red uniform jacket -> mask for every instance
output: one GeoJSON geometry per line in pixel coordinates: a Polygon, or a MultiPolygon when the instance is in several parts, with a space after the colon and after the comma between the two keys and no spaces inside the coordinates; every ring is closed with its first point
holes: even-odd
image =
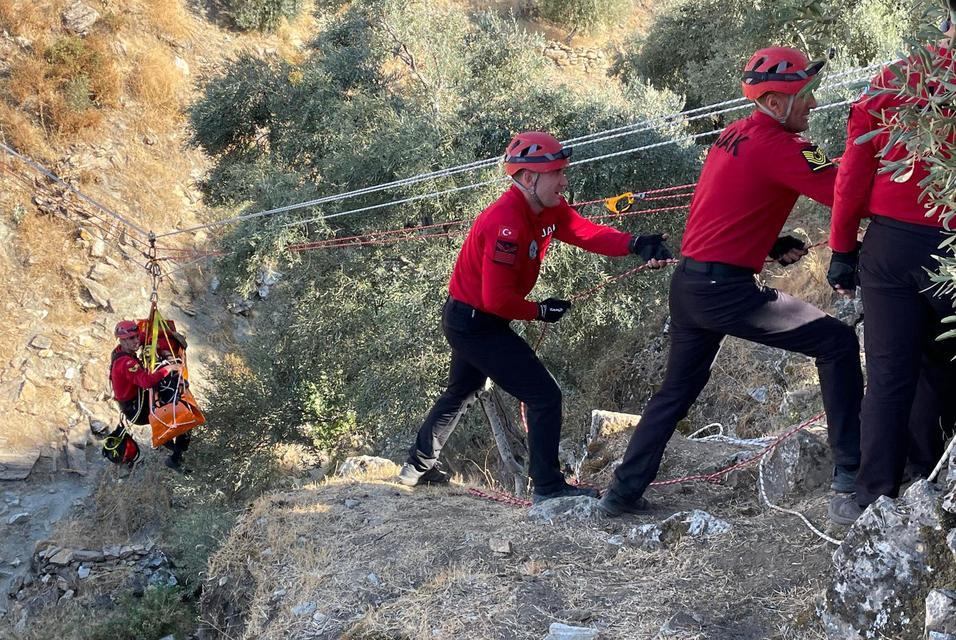
{"type": "Polygon", "coordinates": [[[137,389],[150,389],[164,378],[167,372],[163,367],[152,373],[147,372],[138,358],[131,354],[121,352],[121,348],[117,347],[113,353],[113,360],[110,371],[110,378],[115,400],[122,402],[134,399],[137,394],[137,389]]]}
{"type": "Polygon", "coordinates": [[[525,299],[537,281],[541,264],[552,238],[604,255],[621,256],[628,254],[631,235],[590,221],[582,217],[564,201],[558,206],[545,209],[538,215],[533,212],[519,189],[513,186],[479,215],[472,226],[458,256],[449,285],[450,296],[482,311],[508,319],[531,320],[537,318],[537,304],[525,299]]]}
{"type": "Polygon", "coordinates": [[[730,124],[709,151],[696,189],[683,239],[681,253],[698,261],[718,262],[760,271],[799,195],[805,195],[825,205],[832,205],[836,168],[819,147],[786,129],[773,118],[756,110],[752,115],[730,124]]]}
{"type": "MultiPolygon", "coordinates": [[[[907,103],[907,98],[890,93],[873,94],[869,90],[852,106],[848,122],[847,142],[837,179],[829,244],[834,251],[847,252],[855,250],[860,220],[874,214],[889,217],[905,222],[933,226],[943,226],[937,215],[928,212],[919,183],[928,175],[924,162],[917,162],[912,174],[902,182],[894,181],[891,173],[876,173],[880,166],[881,152],[888,142],[890,133],[885,131],[860,144],[856,144],[856,138],[893,123],[894,109],[907,103]]],[[[887,68],[870,83],[873,90],[898,87],[900,80],[887,68]]],[[[883,157],[889,161],[900,160],[908,155],[904,145],[894,145],[883,157]]],[[[916,86],[920,75],[913,71],[908,79],[909,86],[916,86]]],[[[950,52],[942,48],[935,53],[953,60],[950,52]]]]}

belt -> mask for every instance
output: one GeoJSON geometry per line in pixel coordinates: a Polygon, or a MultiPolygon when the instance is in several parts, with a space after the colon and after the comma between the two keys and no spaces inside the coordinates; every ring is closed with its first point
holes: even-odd
{"type": "Polygon", "coordinates": [[[682,257],[679,267],[689,273],[705,274],[720,277],[730,277],[753,276],[755,271],[747,268],[718,262],[706,262],[698,261],[688,257],[682,257]]]}
{"type": "Polygon", "coordinates": [[[872,223],[929,237],[936,238],[943,235],[944,229],[942,226],[930,225],[925,225],[914,222],[909,222],[882,215],[874,214],[871,217],[872,223]]]}
{"type": "Polygon", "coordinates": [[[510,321],[497,315],[496,315],[485,312],[450,296],[448,296],[447,303],[452,310],[469,314],[473,318],[482,318],[507,323],[510,321]]]}

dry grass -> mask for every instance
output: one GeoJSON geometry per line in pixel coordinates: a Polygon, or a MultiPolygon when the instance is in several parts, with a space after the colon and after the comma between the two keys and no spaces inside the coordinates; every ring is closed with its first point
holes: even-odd
{"type": "Polygon", "coordinates": [[[13,35],[34,39],[39,36],[47,34],[59,28],[62,11],[66,4],[66,0],[0,0],[0,28],[5,29],[13,35]]]}
{"type": "Polygon", "coordinates": [[[143,12],[153,32],[162,37],[181,41],[194,39],[198,34],[200,28],[195,19],[185,8],[182,0],[147,0],[136,4],[143,12]]]}
{"type": "MultiPolygon", "coordinates": [[[[692,612],[700,622],[679,638],[816,638],[812,629],[801,629],[792,621],[809,608],[830,551],[794,521],[763,513],[756,505],[751,483],[739,489],[698,485],[652,492],[652,498],[668,507],[646,517],[542,526],[526,519],[524,510],[469,497],[462,488],[411,490],[381,482],[332,480],[322,485],[260,499],[243,518],[209,566],[204,615],[209,623],[235,639],[334,638],[486,638],[541,639],[552,621],[599,628],[604,639],[651,638],[675,613],[692,612]],[[701,507],[733,523],[732,533],[708,541],[684,539],[671,548],[653,552],[607,543],[611,535],[626,535],[633,525],[662,520],[674,511],[701,507]],[[511,555],[496,555],[487,546],[491,537],[509,539],[514,550],[511,555]],[[319,616],[292,614],[294,606],[315,602],[319,616]],[[247,616],[244,626],[227,624],[226,611],[247,616]]],[[[798,505],[819,520],[825,509],[825,497],[819,494],[798,505]]]]}
{"type": "Polygon", "coordinates": [[[4,102],[0,102],[0,139],[6,144],[11,145],[17,150],[43,162],[49,161],[53,156],[53,151],[48,142],[43,130],[20,110],[12,107],[4,102]]]}
{"type": "Polygon", "coordinates": [[[22,56],[12,62],[6,89],[22,111],[33,114],[41,127],[54,137],[70,138],[84,130],[96,127],[102,120],[102,109],[115,106],[121,93],[122,79],[112,53],[103,39],[95,37],[86,38],[64,37],[56,39],[46,46],[36,45],[36,52],[22,56]]]}
{"type": "Polygon", "coordinates": [[[181,71],[176,67],[173,57],[167,47],[157,43],[133,55],[132,70],[127,79],[134,95],[145,107],[148,112],[167,119],[179,111],[183,100],[187,82],[181,71]]]}

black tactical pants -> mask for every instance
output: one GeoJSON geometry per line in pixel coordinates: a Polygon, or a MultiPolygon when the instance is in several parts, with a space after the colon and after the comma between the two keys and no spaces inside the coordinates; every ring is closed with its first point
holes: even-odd
{"type": "Polygon", "coordinates": [[[709,379],[711,369],[725,335],[729,335],[815,357],[829,428],[828,437],[836,464],[852,467],[859,465],[860,407],[863,390],[858,341],[852,328],[809,304],[757,283],[753,273],[745,269],[719,263],[705,263],[683,258],[672,279],[670,291],[671,342],[666,373],[661,389],[651,398],[632,438],[610,489],[625,499],[637,500],[657,475],[666,445],[680,420],[684,418],[709,379]]]}
{"type": "Polygon", "coordinates": [[[408,461],[421,471],[431,468],[468,404],[489,378],[503,390],[525,404],[527,409],[529,458],[529,472],[537,492],[546,493],[559,489],[565,482],[557,459],[562,417],[562,395],[557,383],[528,344],[511,329],[508,320],[479,311],[450,297],[443,307],[442,328],[452,351],[448,385],[427,416],[409,453],[408,461]]]}
{"type": "Polygon", "coordinates": [[[952,429],[953,396],[956,392],[951,359],[956,353],[956,340],[935,341],[946,328],[940,320],[954,313],[952,296],[936,294],[927,270],[936,271],[939,263],[931,256],[939,253],[938,247],[944,236],[938,228],[900,222],[886,217],[874,216],[865,236],[860,257],[860,275],[865,317],[864,342],[868,385],[863,405],[862,464],[857,479],[857,502],[864,507],[882,495],[897,498],[907,458],[916,473],[927,476],[943,452],[944,432],[952,429]]]}

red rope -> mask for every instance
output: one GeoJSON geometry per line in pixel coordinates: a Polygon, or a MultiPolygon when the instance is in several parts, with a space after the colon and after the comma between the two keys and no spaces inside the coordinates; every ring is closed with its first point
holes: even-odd
{"type": "Polygon", "coordinates": [[[789,429],[776,438],[757,454],[740,462],[709,474],[699,474],[685,476],[668,480],[652,482],[650,486],[667,486],[696,481],[716,482],[724,476],[735,470],[748,466],[756,462],[773,451],[780,444],[800,431],[817,422],[825,416],[825,412],[821,412],[809,419],[789,429]]]}
{"type": "Polygon", "coordinates": [[[679,205],[649,209],[645,209],[623,212],[625,213],[609,213],[590,217],[589,220],[604,220],[647,214],[674,211],[690,208],[688,203],[684,205],[679,205]]]}
{"type": "Polygon", "coordinates": [[[468,493],[473,496],[492,501],[519,507],[530,507],[532,502],[518,497],[504,491],[492,490],[485,490],[477,488],[469,488],[468,493]]]}
{"type": "MultiPolygon", "coordinates": [[[[777,437],[758,453],[749,458],[709,474],[697,474],[684,476],[668,480],[652,482],[650,486],[658,487],[675,485],[700,481],[716,483],[731,472],[753,464],[772,452],[783,442],[794,436],[798,432],[818,422],[825,417],[825,412],[820,412],[814,416],[792,427],[777,437]]],[[[468,491],[472,496],[514,506],[526,507],[531,506],[531,502],[517,497],[507,492],[495,490],[487,491],[471,487],[468,491]]]]}

